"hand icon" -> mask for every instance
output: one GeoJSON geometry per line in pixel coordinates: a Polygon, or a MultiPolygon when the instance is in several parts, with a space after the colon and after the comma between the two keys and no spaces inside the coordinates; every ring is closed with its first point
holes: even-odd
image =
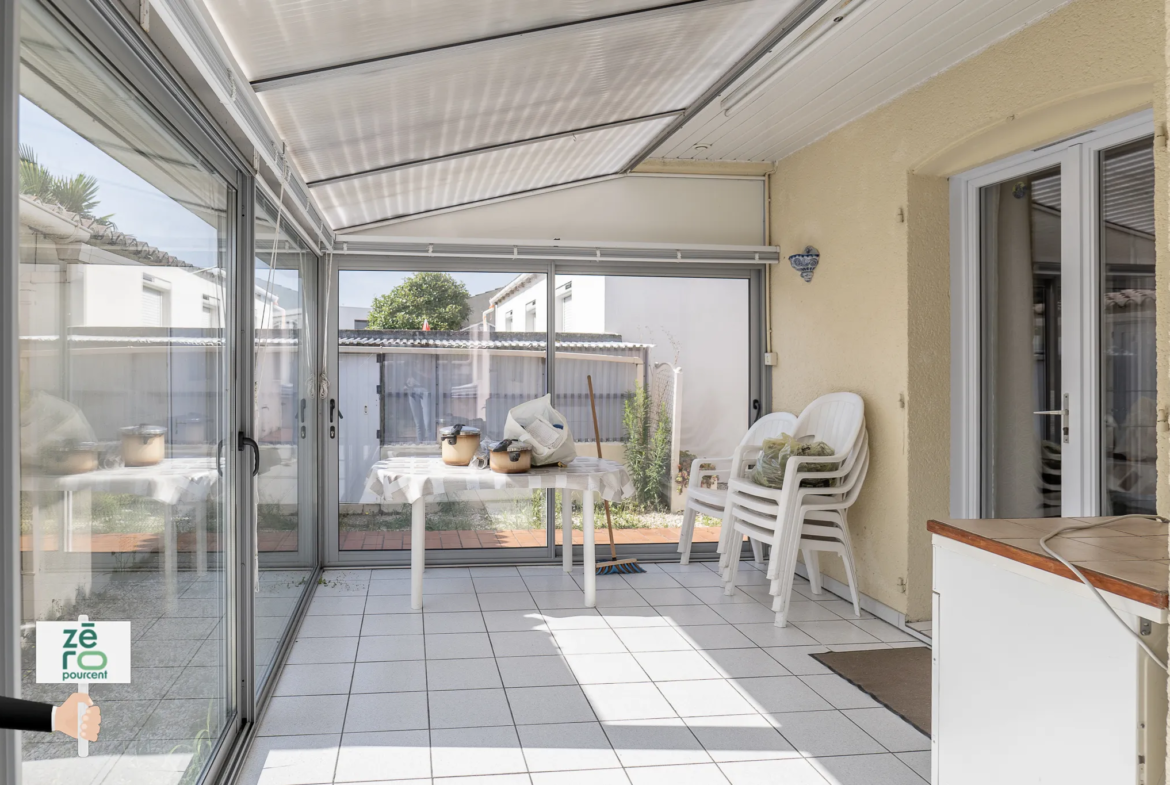
{"type": "Polygon", "coordinates": [[[66,700],[56,711],[54,719],[54,730],[60,731],[73,738],[78,738],[78,712],[83,712],[81,727],[81,737],[88,741],[97,741],[101,723],[100,707],[94,706],[89,694],[75,693],[66,700]]]}

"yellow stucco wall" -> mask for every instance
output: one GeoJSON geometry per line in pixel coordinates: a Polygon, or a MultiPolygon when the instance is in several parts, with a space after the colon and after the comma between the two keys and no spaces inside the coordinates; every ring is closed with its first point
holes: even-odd
{"type": "MultiPolygon", "coordinates": [[[[1154,105],[1159,127],[1164,128],[1166,51],[1164,27],[1167,0],[1078,0],[877,110],[779,162],[772,177],[772,239],[786,256],[810,244],[821,250],[821,263],[809,285],[783,266],[774,274],[772,295],[773,341],[781,362],[773,373],[774,409],[797,411],[818,395],[835,390],[854,390],[865,398],[873,455],[867,486],[850,518],[862,591],[916,619],[930,616],[930,551],[925,519],[948,514],[950,429],[949,220],[948,176],[1154,105]]],[[[1160,194],[1166,193],[1164,141],[1159,149],[1160,194]]],[[[1165,266],[1159,263],[1160,288],[1165,286],[1165,266]]],[[[1161,230],[1158,255],[1161,260],[1165,234],[1161,230]]]]}

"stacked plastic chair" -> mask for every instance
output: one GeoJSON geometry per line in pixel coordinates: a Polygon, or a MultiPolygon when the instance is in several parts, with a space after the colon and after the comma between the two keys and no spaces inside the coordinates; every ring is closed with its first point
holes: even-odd
{"type": "MultiPolygon", "coordinates": [[[[727,484],[733,478],[744,477],[753,464],[752,460],[744,461],[744,455],[758,455],[758,447],[753,450],[751,445],[759,445],[766,439],[774,438],[784,433],[792,433],[799,419],[791,413],[779,412],[762,416],[748,431],[730,458],[697,458],[692,461],[678,549],[681,554],[680,563],[689,564],[696,517],[699,513],[722,521],[728,493],[727,484]],[[705,479],[710,485],[704,487],[705,479]]],[[[730,528],[722,527],[717,552],[725,554],[732,536],[730,528]]],[[[761,546],[759,542],[752,542],[757,561],[761,561],[761,546]]]]}
{"type": "MultiPolygon", "coordinates": [[[[804,552],[813,592],[820,593],[821,580],[816,553],[827,551],[838,553],[845,562],[855,613],[860,614],[855,568],[846,513],[858,497],[868,469],[869,451],[862,399],[853,393],[835,393],[816,399],[800,415],[790,436],[828,443],[834,450],[831,456],[792,456],[787,459],[782,489],[759,486],[745,475],[729,479],[723,522],[724,536],[730,544],[743,536],[769,546],[768,573],[777,626],[786,627],[798,552],[804,552]],[[807,464],[831,464],[837,467],[830,471],[810,471],[801,467],[807,464]],[[817,488],[809,484],[819,480],[817,488]]],[[[728,547],[720,562],[726,594],[733,595],[742,548],[728,547]]],[[[762,443],[743,447],[740,462],[753,464],[762,450],[762,443]]]]}

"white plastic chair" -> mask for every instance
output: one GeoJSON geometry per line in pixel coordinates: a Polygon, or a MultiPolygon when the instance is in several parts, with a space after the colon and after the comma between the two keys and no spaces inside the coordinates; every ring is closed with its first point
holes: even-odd
{"type": "MultiPolygon", "coordinates": [[[[859,599],[851,541],[849,537],[846,511],[856,501],[868,467],[868,443],[865,437],[842,466],[845,476],[839,472],[786,472],[785,484],[790,476],[802,481],[838,475],[839,484],[830,489],[801,487],[797,491],[797,512],[786,519],[780,512],[784,508],[783,491],[755,485],[746,480],[733,481],[729,490],[727,520],[737,534],[767,543],[770,547],[767,575],[769,579],[777,626],[785,626],[792,590],[792,581],[798,552],[804,552],[810,572],[810,583],[816,593],[820,592],[820,573],[815,554],[821,551],[837,552],[844,560],[855,611],[860,616],[859,599]],[[840,491],[833,494],[824,494],[825,490],[840,491]]],[[[733,593],[740,555],[734,551],[724,575],[725,591],[733,593]]]]}
{"type": "MultiPolygon", "coordinates": [[[[785,626],[796,555],[800,547],[804,522],[802,507],[806,502],[821,507],[828,504],[848,506],[857,496],[849,494],[858,476],[864,477],[857,464],[868,458],[868,442],[864,425],[864,405],[859,396],[851,393],[835,393],[816,399],[802,413],[792,435],[825,442],[834,448],[832,456],[793,456],[787,459],[784,488],[775,489],[757,485],[744,478],[731,478],[723,525],[731,537],[743,535],[772,545],[767,576],[773,581],[771,593],[776,597],[777,626],[785,626]],[[801,471],[801,466],[810,463],[834,463],[838,468],[828,472],[801,471]],[[805,481],[825,479],[838,483],[827,493],[825,487],[806,487],[805,481]]],[[[734,594],[741,549],[729,548],[723,573],[725,592],[734,594]]],[[[761,448],[757,445],[744,448],[743,460],[754,460],[761,448]]],[[[842,546],[839,551],[845,559],[853,554],[842,546]]],[[[831,510],[819,509],[804,512],[827,512],[831,510]]]]}
{"type": "MultiPolygon", "coordinates": [[[[697,458],[692,461],[678,549],[681,554],[680,564],[688,564],[690,559],[696,516],[700,514],[722,520],[727,497],[726,486],[730,479],[743,476],[752,464],[742,461],[746,446],[762,443],[764,439],[774,438],[784,433],[792,433],[799,419],[794,415],[786,412],[776,412],[764,416],[751,426],[730,458],[697,458]],[[704,478],[712,478],[711,487],[701,487],[704,478]]],[[[718,552],[722,555],[727,549],[726,544],[730,539],[730,530],[723,529],[720,533],[718,552]]],[[[757,561],[762,560],[759,543],[752,543],[757,561]]]]}

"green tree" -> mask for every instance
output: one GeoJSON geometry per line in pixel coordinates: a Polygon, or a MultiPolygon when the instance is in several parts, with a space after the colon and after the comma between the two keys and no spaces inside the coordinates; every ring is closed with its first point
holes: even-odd
{"type": "Polygon", "coordinates": [[[425,320],[433,330],[460,330],[471,311],[468,303],[469,293],[465,285],[447,273],[421,272],[413,275],[388,293],[374,299],[369,315],[368,328],[376,329],[421,330],[425,320]]]}

